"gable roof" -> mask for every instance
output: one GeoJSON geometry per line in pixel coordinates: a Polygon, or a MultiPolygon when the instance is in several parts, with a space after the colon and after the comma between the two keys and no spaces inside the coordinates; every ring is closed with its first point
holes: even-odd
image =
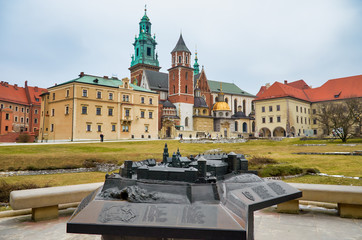
{"type": "Polygon", "coordinates": [[[40,94],[41,94],[48,91],[47,90],[42,88],[34,87],[27,86],[27,82],[25,82],[25,89],[24,87],[20,87],[16,85],[11,85],[6,82],[1,82],[0,85],[0,100],[19,104],[26,105],[30,104],[39,105],[41,100],[40,94]],[[29,94],[29,98],[28,100],[27,94],[29,94]],[[36,98],[38,98],[38,101],[36,101],[36,98]]]}
{"type": "Polygon", "coordinates": [[[273,85],[268,88],[262,93],[262,89],[259,91],[260,95],[255,99],[256,101],[284,97],[292,97],[303,100],[311,102],[315,102],[335,100],[345,99],[353,97],[362,97],[362,75],[348,77],[329,80],[320,87],[315,88],[311,88],[302,80],[290,83],[283,84],[279,82],[275,82],[273,85]]]}
{"type": "MultiPolygon", "coordinates": [[[[90,75],[85,74],[81,74],[79,78],[74,79],[51,87],[48,89],[63,85],[75,82],[101,86],[111,87],[115,88],[119,88],[120,85],[123,85],[123,81],[113,77],[112,78],[108,78],[90,75]]],[[[130,83],[129,85],[134,89],[132,90],[147,92],[154,93],[153,91],[143,88],[134,84],[130,83]]]]}
{"type": "Polygon", "coordinates": [[[255,96],[241,89],[236,85],[234,83],[220,82],[220,81],[208,80],[208,82],[210,89],[211,92],[218,93],[220,92],[220,83],[222,84],[222,92],[229,94],[241,95],[246,96],[255,97],[255,96]]]}
{"type": "Polygon", "coordinates": [[[181,33],[178,41],[175,47],[172,51],[171,53],[179,51],[183,51],[191,53],[187,47],[183,39],[183,38],[181,33]]]}
{"type": "Polygon", "coordinates": [[[166,73],[158,72],[150,70],[144,70],[146,76],[151,90],[159,90],[168,91],[168,74],[166,73]]]}

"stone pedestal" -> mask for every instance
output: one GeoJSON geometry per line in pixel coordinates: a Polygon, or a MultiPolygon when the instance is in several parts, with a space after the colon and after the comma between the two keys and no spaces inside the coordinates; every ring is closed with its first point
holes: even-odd
{"type": "Polygon", "coordinates": [[[349,204],[339,203],[338,206],[338,210],[339,214],[341,217],[354,218],[362,218],[362,205],[349,204]]]}
{"type": "Polygon", "coordinates": [[[54,205],[56,206],[52,206],[37,208],[32,208],[32,219],[35,221],[39,221],[51,219],[58,218],[58,205],[54,205]]]}
{"type": "Polygon", "coordinates": [[[299,201],[297,200],[291,200],[277,205],[277,211],[281,213],[299,213],[299,201]]]}

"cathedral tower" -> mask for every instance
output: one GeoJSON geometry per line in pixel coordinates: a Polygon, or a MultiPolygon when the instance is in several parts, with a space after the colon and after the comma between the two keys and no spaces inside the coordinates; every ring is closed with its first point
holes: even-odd
{"type": "Polygon", "coordinates": [[[184,130],[193,130],[193,124],[192,120],[194,99],[194,78],[193,69],[191,66],[191,53],[185,44],[181,33],[179,39],[174,49],[173,49],[171,53],[171,59],[172,63],[170,69],[168,69],[169,73],[169,82],[168,80],[169,88],[169,100],[176,106],[178,114],[180,118],[180,122],[181,126],[184,126],[184,130]]]}
{"type": "Polygon", "coordinates": [[[132,56],[131,65],[129,69],[131,73],[131,81],[133,84],[136,80],[138,85],[140,85],[141,80],[144,69],[156,71],[158,72],[160,68],[159,65],[158,56],[156,52],[155,52],[157,44],[155,40],[155,34],[152,38],[151,31],[151,23],[146,13],[147,10],[145,8],[145,12],[139,24],[139,37],[135,36],[135,41],[133,44],[135,53],[132,56]]]}

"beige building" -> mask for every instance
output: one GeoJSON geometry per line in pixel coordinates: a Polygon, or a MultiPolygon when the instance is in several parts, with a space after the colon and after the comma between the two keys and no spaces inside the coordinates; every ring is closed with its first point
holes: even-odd
{"type": "MultiPolygon", "coordinates": [[[[254,101],[256,126],[256,133],[259,137],[310,136],[320,136],[325,135],[327,131],[323,127],[318,121],[316,115],[320,109],[320,107],[323,103],[334,102],[342,102],[348,99],[357,97],[362,98],[362,75],[329,80],[319,88],[311,88],[302,80],[289,83],[285,80],[284,83],[275,82],[272,86],[267,85],[262,87],[257,95],[257,97],[254,101]]],[[[355,131],[360,131],[360,127],[356,126],[355,131]]]]}
{"type": "Polygon", "coordinates": [[[128,77],[121,80],[114,77],[111,78],[88,75],[82,73],[76,79],[48,88],[48,93],[42,95],[41,117],[39,137],[40,141],[65,140],[63,141],[86,140],[93,140],[100,139],[100,135],[103,134],[105,140],[128,139],[158,139],[158,94],[130,83],[128,77]]]}

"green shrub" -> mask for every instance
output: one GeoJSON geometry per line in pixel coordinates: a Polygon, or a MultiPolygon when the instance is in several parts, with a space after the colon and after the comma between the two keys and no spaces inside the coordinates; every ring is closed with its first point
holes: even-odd
{"type": "Polygon", "coordinates": [[[16,169],[13,167],[8,167],[8,169],[6,170],[10,171],[14,171],[16,169]]]}
{"type": "Polygon", "coordinates": [[[249,158],[249,164],[252,165],[258,165],[271,164],[275,164],[277,163],[276,160],[273,159],[269,157],[263,156],[251,156],[253,157],[249,158]]]}
{"type": "Polygon", "coordinates": [[[320,171],[316,168],[306,168],[308,169],[304,169],[305,173],[309,174],[313,174],[320,173],[320,171]]]}
{"type": "Polygon", "coordinates": [[[259,175],[262,177],[275,177],[282,176],[295,175],[303,173],[303,169],[301,168],[288,165],[281,166],[277,166],[273,165],[274,166],[269,165],[259,171],[259,175]]]}
{"type": "Polygon", "coordinates": [[[33,166],[28,166],[24,169],[30,171],[34,171],[39,170],[37,167],[33,166]]]}
{"type": "Polygon", "coordinates": [[[87,159],[83,162],[82,166],[86,168],[91,168],[96,167],[96,165],[99,161],[96,159],[87,159]]]}

